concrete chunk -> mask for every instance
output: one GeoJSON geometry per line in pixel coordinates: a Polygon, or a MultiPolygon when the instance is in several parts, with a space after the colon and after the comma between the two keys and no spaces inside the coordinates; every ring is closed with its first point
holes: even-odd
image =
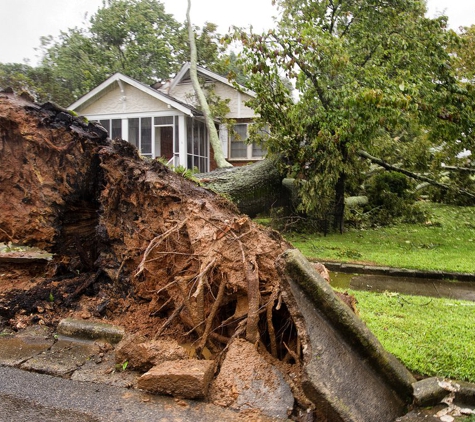
{"type": "Polygon", "coordinates": [[[208,360],[202,360],[188,359],[177,361],[169,361],[156,366],[139,378],[138,383],[138,388],[157,394],[165,394],[177,397],[189,399],[203,398],[207,395],[210,382],[214,374],[214,361],[208,360]]]}
{"type": "Polygon", "coordinates": [[[101,340],[109,342],[113,344],[120,342],[123,337],[125,332],[123,328],[109,324],[100,322],[79,320],[70,318],[67,318],[60,321],[57,328],[58,334],[67,337],[80,338],[90,340],[101,340]]]}

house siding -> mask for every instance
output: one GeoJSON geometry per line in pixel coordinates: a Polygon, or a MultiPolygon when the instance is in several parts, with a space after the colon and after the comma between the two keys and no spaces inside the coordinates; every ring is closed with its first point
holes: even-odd
{"type": "Polygon", "coordinates": [[[165,111],[169,109],[165,103],[144,93],[132,86],[124,84],[124,91],[122,93],[118,85],[114,90],[107,93],[99,99],[85,108],[80,110],[81,114],[86,115],[104,115],[130,113],[141,113],[153,111],[165,111]]]}
{"type": "MultiPolygon", "coordinates": [[[[226,116],[227,118],[236,119],[242,119],[255,118],[255,112],[244,104],[253,98],[247,94],[237,91],[232,87],[216,81],[213,85],[215,94],[222,99],[231,99],[227,106],[230,108],[230,112],[226,116]]],[[[187,82],[185,83],[180,83],[171,90],[169,94],[174,97],[188,104],[193,105],[194,97],[191,82],[187,82]]]]}

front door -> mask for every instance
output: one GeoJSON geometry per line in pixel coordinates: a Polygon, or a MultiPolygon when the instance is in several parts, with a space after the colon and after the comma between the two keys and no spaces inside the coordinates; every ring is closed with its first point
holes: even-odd
{"type": "Polygon", "coordinates": [[[155,127],[155,138],[157,147],[156,151],[160,153],[156,154],[168,160],[172,159],[174,155],[173,146],[173,126],[164,126],[160,127],[155,127]]]}

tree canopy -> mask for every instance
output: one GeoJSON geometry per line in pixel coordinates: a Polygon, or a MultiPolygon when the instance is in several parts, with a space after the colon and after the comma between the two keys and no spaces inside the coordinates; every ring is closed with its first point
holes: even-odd
{"type": "MultiPolygon", "coordinates": [[[[42,61],[37,67],[18,64],[0,64],[0,86],[8,86],[28,90],[37,96],[39,101],[52,100],[62,105],[66,106],[98,85],[114,73],[119,72],[145,83],[151,84],[163,79],[167,79],[179,70],[180,66],[190,58],[186,23],[180,23],[171,15],[166,12],[162,2],[155,0],[107,0],[99,10],[91,18],[88,28],[74,28],[62,32],[57,39],[50,36],[41,38],[42,61]]],[[[229,62],[219,41],[221,37],[217,32],[217,26],[207,22],[203,27],[193,27],[197,35],[198,63],[218,73],[225,74],[229,62]]]]}
{"type": "Polygon", "coordinates": [[[270,125],[272,134],[268,141],[268,151],[281,157],[282,171],[298,180],[303,210],[321,218],[334,217],[335,228],[342,228],[345,193],[357,190],[362,172],[369,162],[360,158],[357,151],[365,150],[394,162],[408,162],[406,155],[427,154],[428,146],[452,149],[450,153],[473,147],[474,100],[471,88],[461,82],[457,75],[451,51],[459,36],[447,29],[447,18],[426,19],[424,3],[416,0],[396,0],[389,2],[381,0],[325,0],[317,1],[295,0],[275,0],[282,16],[275,29],[262,34],[241,32],[237,34],[243,44],[242,61],[251,74],[249,86],[258,96],[251,104],[261,116],[262,123],[270,125]],[[286,79],[294,83],[295,91],[289,89],[286,79]],[[416,145],[423,145],[424,153],[418,151],[416,145]]]}

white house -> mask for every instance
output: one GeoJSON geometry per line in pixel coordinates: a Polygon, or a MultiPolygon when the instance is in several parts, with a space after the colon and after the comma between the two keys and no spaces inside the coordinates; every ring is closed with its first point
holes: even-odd
{"type": "MultiPolygon", "coordinates": [[[[92,121],[99,121],[108,131],[111,138],[121,138],[135,145],[143,156],[154,158],[163,157],[176,166],[181,165],[190,169],[196,167],[202,172],[212,170],[215,166],[209,144],[208,134],[202,112],[194,107],[194,92],[189,75],[190,64],[185,64],[175,78],[161,85],[157,84],[152,87],[141,83],[120,73],[115,74],[74,103],[68,108],[92,121]]],[[[227,79],[205,69],[198,67],[198,76],[205,81],[205,86],[212,85],[215,94],[222,99],[229,99],[230,112],[225,117],[235,120],[234,135],[229,135],[226,125],[219,125],[219,132],[225,156],[232,165],[238,165],[261,159],[263,155],[262,149],[255,145],[247,145],[245,141],[248,135],[248,125],[252,123],[255,113],[244,104],[254,96],[254,92],[244,89],[236,89],[227,79]]]]}

